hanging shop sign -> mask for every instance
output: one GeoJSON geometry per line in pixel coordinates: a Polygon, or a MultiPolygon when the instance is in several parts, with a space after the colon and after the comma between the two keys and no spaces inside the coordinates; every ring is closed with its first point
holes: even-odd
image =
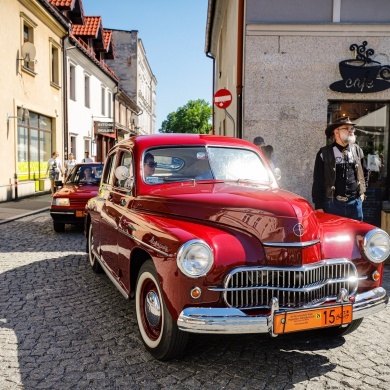
{"type": "Polygon", "coordinates": [[[382,65],[381,63],[370,58],[375,53],[373,49],[366,49],[367,41],[363,41],[362,45],[352,44],[349,50],[355,52],[355,58],[342,61],[339,64],[339,69],[342,80],[333,83],[329,86],[333,91],[345,93],[370,93],[382,91],[390,88],[390,65],[382,65]]]}
{"type": "Polygon", "coordinates": [[[96,122],[96,127],[98,135],[99,134],[114,133],[115,131],[113,122],[96,122]]]}

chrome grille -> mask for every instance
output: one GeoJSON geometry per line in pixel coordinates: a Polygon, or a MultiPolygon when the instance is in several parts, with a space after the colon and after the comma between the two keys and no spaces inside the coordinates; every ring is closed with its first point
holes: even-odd
{"type": "Polygon", "coordinates": [[[355,265],[346,259],[333,259],[299,267],[245,267],[234,269],[227,275],[223,288],[212,288],[212,290],[223,291],[224,300],[228,306],[242,309],[269,308],[269,304],[272,298],[278,298],[280,308],[293,308],[319,305],[324,302],[334,300],[341,289],[346,289],[349,296],[355,295],[358,284],[358,277],[355,265]]]}

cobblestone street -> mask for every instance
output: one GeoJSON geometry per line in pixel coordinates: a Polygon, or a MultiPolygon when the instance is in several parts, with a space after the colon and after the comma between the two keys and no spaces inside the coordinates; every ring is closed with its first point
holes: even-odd
{"type": "MultiPolygon", "coordinates": [[[[53,233],[51,217],[47,211],[0,225],[0,390],[27,389],[239,389],[388,389],[390,381],[390,343],[389,308],[365,320],[358,330],[344,338],[326,339],[317,333],[272,337],[265,335],[222,336],[191,335],[186,355],[182,360],[165,363],[154,360],[145,349],[138,335],[133,301],[127,302],[105,275],[97,275],[92,272],[85,251],[86,241],[81,231],[68,225],[64,234],[53,233]]],[[[390,266],[386,266],[384,287],[390,291],[390,266]]]]}

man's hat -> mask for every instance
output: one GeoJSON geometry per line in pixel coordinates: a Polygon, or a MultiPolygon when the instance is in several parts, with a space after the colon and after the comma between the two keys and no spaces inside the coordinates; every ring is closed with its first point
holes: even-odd
{"type": "Polygon", "coordinates": [[[264,144],[265,144],[264,138],[260,136],[258,136],[254,138],[253,143],[258,146],[260,146],[264,144]]]}
{"type": "Polygon", "coordinates": [[[354,125],[356,124],[352,122],[349,117],[340,117],[342,118],[337,118],[334,122],[328,125],[325,131],[325,135],[329,138],[333,135],[335,129],[341,126],[346,125],[354,125]]]}

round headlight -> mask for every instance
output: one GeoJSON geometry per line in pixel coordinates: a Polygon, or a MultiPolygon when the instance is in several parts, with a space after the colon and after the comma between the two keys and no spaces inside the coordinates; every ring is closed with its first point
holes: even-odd
{"type": "Polygon", "coordinates": [[[179,268],[185,275],[190,277],[195,278],[206,275],[211,268],[213,264],[214,260],[212,249],[202,240],[195,239],[187,242],[181,246],[178,252],[177,259],[177,264],[179,268]]]}
{"type": "Polygon", "coordinates": [[[390,239],[388,234],[384,231],[380,229],[373,229],[367,233],[364,239],[364,252],[369,260],[375,263],[380,263],[386,260],[390,254],[390,239]]]}

